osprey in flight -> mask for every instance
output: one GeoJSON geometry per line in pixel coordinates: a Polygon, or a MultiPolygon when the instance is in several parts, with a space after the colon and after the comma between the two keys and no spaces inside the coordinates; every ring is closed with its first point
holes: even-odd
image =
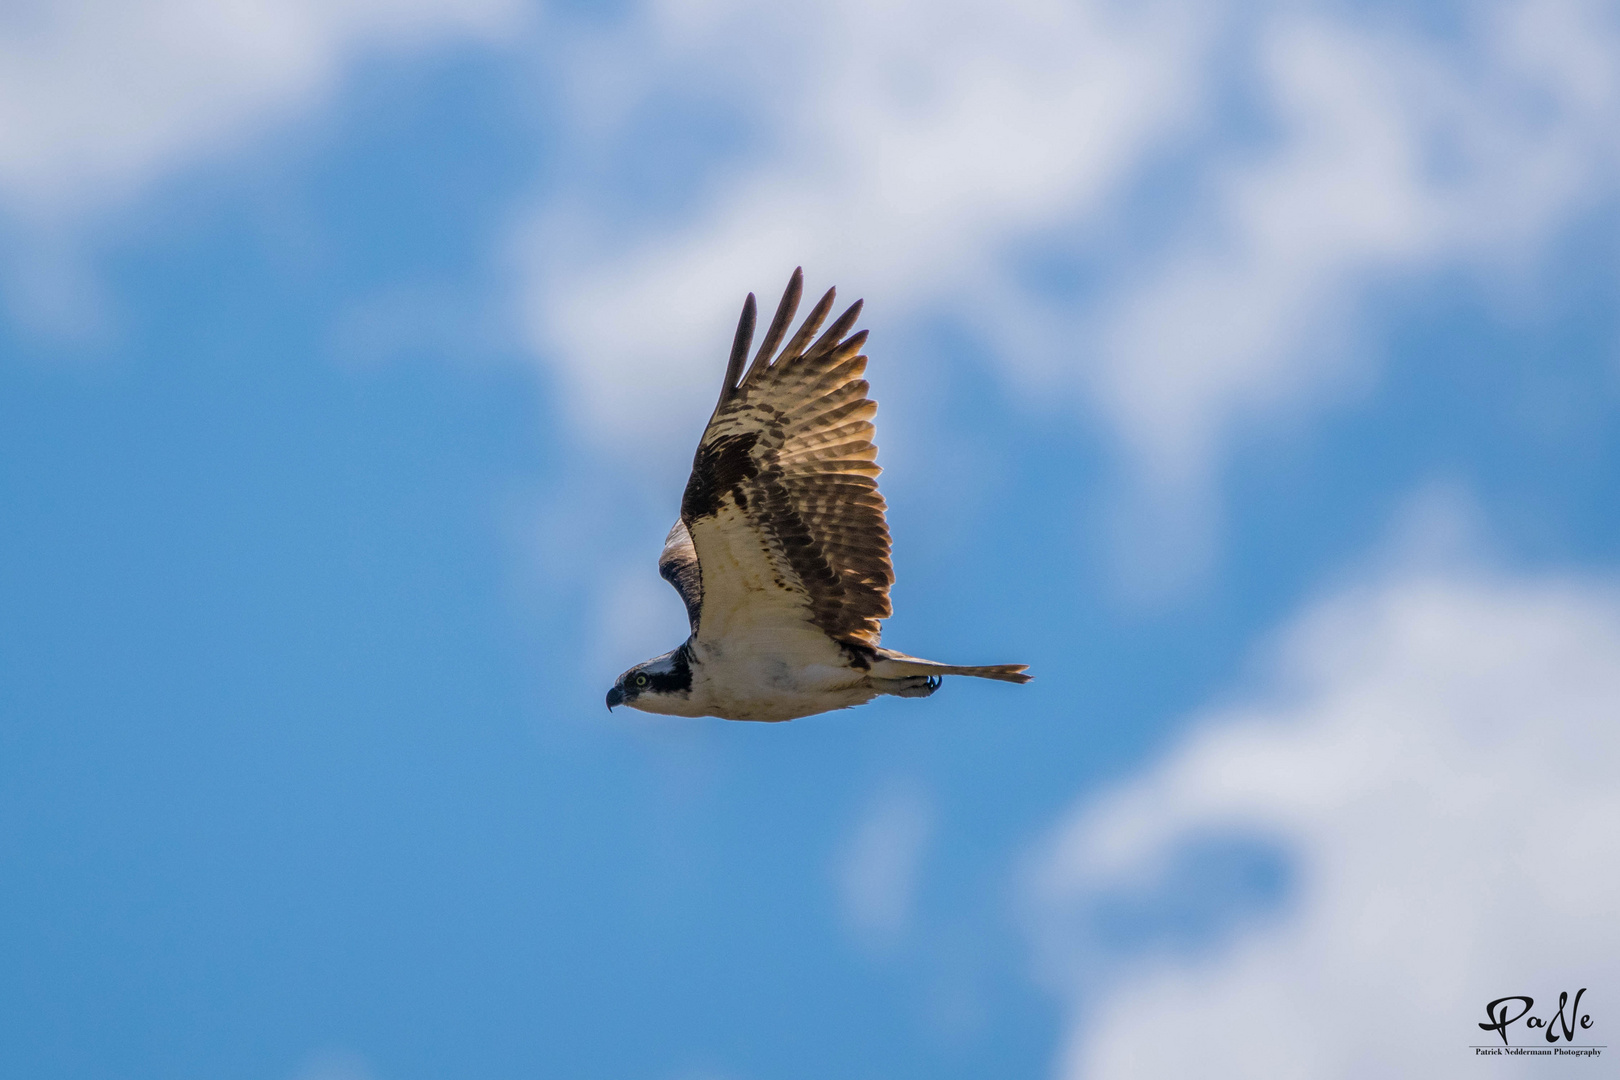
{"type": "Polygon", "coordinates": [[[623,704],[652,713],[779,722],[864,703],[881,694],[925,698],[937,690],[942,675],[965,675],[1027,683],[1026,665],[954,666],[913,657],[879,646],[880,620],[892,614],[889,592],[894,578],[870,421],[876,410],[864,379],[866,330],[847,337],[862,308],[858,300],[811,344],[831,308],[836,291],[829,289],[782,351],[776,353],[799,306],[803,270],[795,270],[759,350],[744,374],[757,314],[752,293],[745,302],[717,405],[697,449],[678,520],[667,535],[658,570],[681,594],[692,631],[682,646],[624,672],[606,696],[608,708],[623,704]]]}

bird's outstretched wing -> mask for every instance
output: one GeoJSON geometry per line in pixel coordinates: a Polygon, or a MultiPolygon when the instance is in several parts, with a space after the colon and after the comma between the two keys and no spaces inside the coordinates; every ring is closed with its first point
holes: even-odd
{"type": "Polygon", "coordinates": [[[875,648],[880,638],[880,620],[892,614],[889,593],[893,578],[884,502],[877,490],[872,418],[876,410],[863,379],[865,331],[847,337],[862,307],[857,301],[812,343],[834,302],[830,289],[778,355],[778,350],[799,303],[803,273],[796,269],[753,363],[743,372],[754,331],[755,301],[751,293],[745,304],[718,403],[700,443],[683,498],[681,520],[671,533],[659,566],[694,611],[692,592],[681,577],[696,557],[698,585],[694,631],[701,640],[720,642],[735,634],[776,634],[815,629],[840,642],[875,648]]]}
{"type": "Polygon", "coordinates": [[[684,602],[693,634],[697,632],[702,599],[701,575],[697,553],[684,521],[678,519],[667,536],[659,562],[660,575],[672,584],[684,602]]]}

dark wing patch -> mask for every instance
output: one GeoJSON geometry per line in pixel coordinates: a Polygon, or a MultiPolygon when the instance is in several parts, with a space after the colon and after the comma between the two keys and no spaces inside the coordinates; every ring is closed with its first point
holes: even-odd
{"type": "Polygon", "coordinates": [[[683,522],[714,516],[718,512],[721,498],[727,491],[732,491],[742,507],[746,509],[745,482],[757,479],[760,465],[749,454],[759,440],[759,432],[746,431],[719,437],[701,444],[695,457],[693,470],[683,495],[681,513],[683,522]]]}
{"type": "Polygon", "coordinates": [[[668,534],[659,562],[659,574],[673,585],[686,607],[692,632],[697,633],[702,600],[702,577],[697,553],[683,520],[677,520],[668,534]]]}
{"type": "MultiPolygon", "coordinates": [[[[812,622],[837,641],[869,646],[879,643],[880,620],[892,614],[889,593],[893,578],[884,502],[877,489],[872,419],[876,409],[863,378],[865,331],[846,337],[862,309],[857,301],[810,345],[832,307],[835,291],[829,290],[779,355],[772,356],[798,306],[803,272],[796,270],[748,373],[738,378],[752,336],[755,310],[752,294],[746,302],[719,401],[698,449],[682,506],[682,517],[708,574],[722,571],[704,552],[707,545],[718,554],[719,539],[704,539],[724,504],[732,504],[744,514],[774,572],[774,587],[803,605],[812,622]]],[[[741,541],[728,534],[726,545],[741,541]]]]}

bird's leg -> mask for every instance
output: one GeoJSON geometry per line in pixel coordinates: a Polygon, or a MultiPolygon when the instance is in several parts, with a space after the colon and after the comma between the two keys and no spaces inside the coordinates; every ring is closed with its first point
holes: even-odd
{"type": "Polygon", "coordinates": [[[941,683],[940,677],[911,676],[902,678],[890,679],[873,678],[871,682],[878,688],[880,693],[903,697],[928,697],[938,689],[941,683]]]}

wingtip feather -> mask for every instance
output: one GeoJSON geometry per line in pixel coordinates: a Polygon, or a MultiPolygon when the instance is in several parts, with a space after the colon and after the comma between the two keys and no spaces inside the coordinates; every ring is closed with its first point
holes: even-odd
{"type": "Polygon", "coordinates": [[[782,351],[782,361],[790,360],[803,354],[807,345],[821,326],[832,306],[836,296],[836,288],[830,288],[817,303],[787,346],[782,351]]]}
{"type": "Polygon", "coordinates": [[[723,405],[736,389],[753,339],[757,310],[756,297],[751,291],[747,296],[742,310],[728,363],[726,374],[718,403],[723,405]]]}
{"type": "Polygon", "coordinates": [[[802,293],[803,278],[802,267],[797,267],[791,276],[775,314],[745,379],[751,379],[757,371],[769,365],[798,307],[802,293]]]}
{"type": "Polygon", "coordinates": [[[864,300],[857,300],[829,327],[809,350],[806,355],[817,356],[831,351],[841,344],[844,337],[858,319],[864,304],[864,300]]]}

